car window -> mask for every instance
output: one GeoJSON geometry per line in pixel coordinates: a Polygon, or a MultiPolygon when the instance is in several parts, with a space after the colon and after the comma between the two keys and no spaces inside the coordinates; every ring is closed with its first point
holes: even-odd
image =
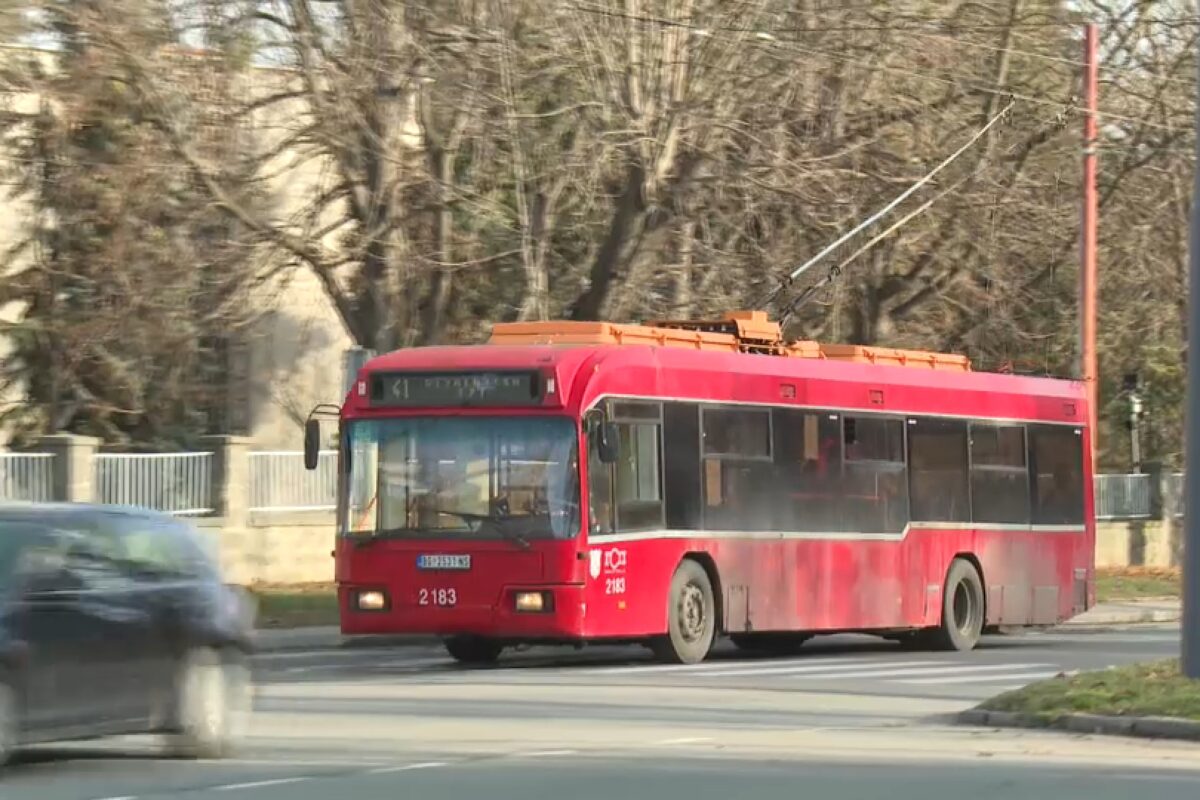
{"type": "Polygon", "coordinates": [[[120,540],[101,524],[99,519],[81,518],[62,522],[54,526],[66,571],[79,588],[86,590],[113,590],[125,588],[127,582],[120,567],[123,557],[120,540]]]}
{"type": "Polygon", "coordinates": [[[163,520],[131,516],[109,521],[118,530],[122,546],[123,559],[139,573],[163,577],[198,577],[208,574],[211,566],[208,557],[186,526],[171,520],[163,520]]]}
{"type": "Polygon", "coordinates": [[[36,524],[21,520],[0,520],[0,585],[5,584],[22,570],[22,566],[31,547],[40,540],[44,541],[48,538],[43,528],[36,524]]]}

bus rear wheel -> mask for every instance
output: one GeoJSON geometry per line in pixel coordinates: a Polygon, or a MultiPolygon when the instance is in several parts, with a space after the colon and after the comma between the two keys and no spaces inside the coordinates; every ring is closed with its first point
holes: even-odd
{"type": "Polygon", "coordinates": [[[975,566],[965,559],[954,559],[948,572],[943,594],[942,622],[940,626],[930,631],[930,641],[937,649],[963,651],[973,650],[980,640],[985,622],[985,598],[982,578],[975,566]]]}
{"type": "Polygon", "coordinates": [[[659,637],[652,641],[651,647],[658,659],[667,663],[692,664],[702,662],[711,650],[716,634],[715,603],[712,584],[704,568],[695,560],[685,559],[678,566],[671,581],[668,605],[668,631],[666,636],[659,637]]]}
{"type": "Polygon", "coordinates": [[[463,664],[480,665],[492,664],[497,661],[503,649],[502,645],[482,637],[470,636],[454,636],[446,639],[444,643],[447,651],[455,660],[463,664]]]}

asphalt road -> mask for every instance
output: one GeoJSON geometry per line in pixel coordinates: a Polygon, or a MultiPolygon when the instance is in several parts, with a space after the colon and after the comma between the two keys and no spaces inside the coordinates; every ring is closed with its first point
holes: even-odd
{"type": "Polygon", "coordinates": [[[753,659],[725,648],[706,664],[681,668],[657,666],[638,648],[527,652],[508,657],[495,669],[454,668],[438,650],[375,648],[266,655],[259,663],[260,688],[253,737],[239,758],[218,762],[157,761],[153,743],[141,739],[34,749],[0,780],[0,798],[18,800],[156,800],[168,798],[271,800],[438,798],[658,798],[835,797],[939,800],[964,795],[1027,799],[1200,798],[1200,745],[963,728],[950,723],[952,714],[997,691],[1064,670],[1095,668],[1169,655],[1177,649],[1178,630],[1162,628],[994,637],[970,654],[916,653],[865,637],[818,638],[793,657],[753,659]]]}

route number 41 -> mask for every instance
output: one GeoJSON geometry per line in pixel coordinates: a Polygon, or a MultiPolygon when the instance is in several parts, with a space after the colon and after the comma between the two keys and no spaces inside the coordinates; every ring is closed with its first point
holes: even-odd
{"type": "Polygon", "coordinates": [[[626,577],[606,578],[605,589],[606,595],[621,595],[626,593],[626,577]]]}
{"type": "Polygon", "coordinates": [[[419,589],[418,604],[421,606],[433,606],[450,607],[457,605],[457,597],[456,590],[452,588],[448,589],[423,589],[419,589]]]}

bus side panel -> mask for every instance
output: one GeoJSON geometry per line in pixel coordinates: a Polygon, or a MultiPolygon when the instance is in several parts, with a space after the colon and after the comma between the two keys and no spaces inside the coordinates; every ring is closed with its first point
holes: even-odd
{"type": "Polygon", "coordinates": [[[585,634],[586,638],[623,637],[641,637],[664,633],[667,628],[667,596],[672,576],[688,545],[686,540],[659,538],[624,541],[588,543],[587,551],[585,634]]]}
{"type": "Polygon", "coordinates": [[[940,623],[945,576],[954,557],[964,555],[979,563],[987,595],[989,625],[1053,624],[1074,614],[1072,587],[1076,569],[1087,559],[1088,535],[1081,531],[912,530],[903,540],[882,542],[798,539],[761,539],[728,537],[664,538],[593,544],[588,552],[587,637],[637,637],[665,633],[670,579],[679,562],[690,552],[709,557],[714,568],[723,629],[728,633],[790,630],[813,631],[868,630],[935,626],[940,623]]]}

